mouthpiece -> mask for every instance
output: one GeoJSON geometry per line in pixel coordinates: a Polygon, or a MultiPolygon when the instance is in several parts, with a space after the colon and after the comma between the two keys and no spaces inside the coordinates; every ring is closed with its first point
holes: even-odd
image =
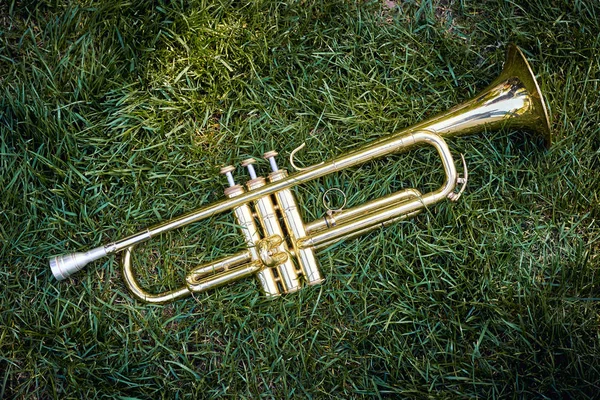
{"type": "Polygon", "coordinates": [[[86,252],[81,252],[63,255],[50,258],[49,262],[51,270],[55,278],[60,281],[65,279],[81,269],[87,264],[100,258],[106,255],[108,253],[104,245],[86,252]]]}

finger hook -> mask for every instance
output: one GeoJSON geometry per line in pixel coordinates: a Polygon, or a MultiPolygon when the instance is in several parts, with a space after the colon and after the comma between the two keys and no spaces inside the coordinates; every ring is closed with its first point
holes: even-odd
{"type": "Polygon", "coordinates": [[[298,167],[294,162],[294,158],[295,154],[306,146],[305,142],[298,147],[293,150],[290,154],[290,163],[293,168],[297,171],[305,171],[315,167],[319,165],[324,164],[324,162],[308,167],[298,167]]]}

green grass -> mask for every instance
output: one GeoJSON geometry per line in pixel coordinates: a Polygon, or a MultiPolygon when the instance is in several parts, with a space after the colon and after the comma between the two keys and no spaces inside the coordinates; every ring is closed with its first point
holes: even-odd
{"type": "MultiPolygon", "coordinates": [[[[600,8],[596,1],[466,2],[443,0],[392,2],[286,2],[50,0],[7,0],[0,7],[0,398],[284,398],[437,397],[597,398],[600,376],[600,8]],[[334,246],[318,256],[327,282],[272,301],[263,300],[252,279],[166,306],[145,305],[132,299],[121,280],[117,256],[98,261],[66,282],[56,282],[47,265],[48,256],[98,246],[221,198],[225,183],[218,168],[276,148],[280,165],[287,166],[286,155],[306,140],[309,148],[298,154],[299,164],[311,165],[452,107],[478,92],[500,72],[507,43],[518,43],[533,64],[553,117],[554,146],[546,152],[540,140],[520,131],[489,132],[451,141],[452,152],[466,154],[471,177],[467,192],[458,203],[444,203],[409,221],[334,246]]],[[[137,255],[140,277],[153,290],[179,286],[191,265],[244,248],[228,214],[148,242],[137,255]]],[[[327,177],[296,189],[306,221],[322,216],[321,195],[329,187],[344,188],[351,206],[402,187],[435,188],[440,172],[434,153],[425,149],[327,177]]]]}

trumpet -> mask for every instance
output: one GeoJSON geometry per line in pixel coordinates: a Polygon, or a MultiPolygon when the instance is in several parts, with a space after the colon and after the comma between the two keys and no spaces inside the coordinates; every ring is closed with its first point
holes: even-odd
{"type": "Polygon", "coordinates": [[[254,275],[258,278],[263,293],[270,298],[296,291],[304,286],[320,284],[324,279],[317,260],[319,251],[339,241],[366,233],[374,229],[415,215],[425,208],[444,200],[456,201],[464,189],[467,179],[466,165],[463,158],[464,175],[457,174],[454,161],[445,139],[477,132],[503,128],[528,129],[541,135],[547,148],[552,144],[550,122],[542,94],[531,68],[520,49],[509,44],[502,72],[487,88],[473,98],[447,111],[333,159],[290,174],[277,166],[275,150],[265,153],[264,158],[268,160],[272,171],[267,177],[258,176],[253,165],[254,159],[245,160],[242,165],[247,168],[250,179],[244,186],[236,183],[233,174],[234,166],[224,167],[221,171],[227,178],[229,186],[225,191],[225,199],[190,212],[130,236],[85,252],[52,257],[49,261],[55,279],[63,280],[93,261],[111,254],[123,252],[121,260],[124,281],[133,296],[142,301],[150,303],[165,303],[254,275]],[[323,218],[305,224],[291,189],[297,185],[379,158],[402,152],[423,144],[431,145],[438,153],[445,175],[444,183],[435,191],[422,193],[416,189],[405,189],[351,208],[328,214],[323,218]],[[247,246],[245,250],[198,266],[188,273],[181,288],[160,293],[150,293],[139,285],[132,264],[132,254],[136,245],[167,232],[231,210],[247,246]]]}

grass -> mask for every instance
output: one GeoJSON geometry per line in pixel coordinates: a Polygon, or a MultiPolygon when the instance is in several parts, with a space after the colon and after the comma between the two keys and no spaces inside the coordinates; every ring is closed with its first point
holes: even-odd
{"type": "MultiPolygon", "coordinates": [[[[595,1],[461,2],[450,0],[395,2],[216,2],[8,0],[0,8],[0,398],[328,398],[394,397],[483,398],[597,398],[600,378],[600,224],[600,9],[595,1]],[[454,154],[465,153],[471,177],[467,191],[458,203],[444,203],[414,219],[337,245],[318,256],[327,282],[272,301],[264,300],[251,279],[166,306],[144,305],[131,298],[121,280],[116,256],[95,263],[66,282],[55,282],[45,260],[51,255],[98,246],[223,197],[219,167],[276,148],[281,165],[288,166],[285,156],[304,141],[309,145],[298,156],[298,164],[311,165],[451,107],[477,93],[500,72],[506,45],[514,41],[528,54],[550,108],[555,145],[545,152],[541,141],[521,131],[491,132],[451,141],[454,154]]],[[[140,277],[153,289],[179,286],[190,266],[244,247],[227,214],[151,241],[137,255],[140,277]]],[[[307,221],[322,216],[321,195],[329,187],[343,187],[351,206],[408,185],[431,190],[440,172],[433,152],[426,150],[375,162],[296,188],[307,221]]]]}

